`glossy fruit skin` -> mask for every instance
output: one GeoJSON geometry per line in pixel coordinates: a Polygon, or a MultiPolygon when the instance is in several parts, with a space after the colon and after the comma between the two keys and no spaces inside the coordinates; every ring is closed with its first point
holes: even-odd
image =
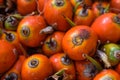
{"type": "Polygon", "coordinates": [[[109,80],[110,79],[115,80],[119,80],[120,78],[120,76],[115,70],[111,69],[105,69],[103,70],[99,73],[97,74],[93,80],[106,80],[104,79],[109,80]]]}
{"type": "Polygon", "coordinates": [[[15,63],[11,69],[6,73],[2,76],[1,80],[14,79],[21,80],[21,68],[23,63],[26,58],[24,55],[20,55],[15,63]],[[14,76],[10,76],[13,75],[14,74],[14,76]]]}
{"type": "Polygon", "coordinates": [[[1,64],[0,69],[0,74],[4,73],[5,72],[9,70],[7,69],[9,69],[13,66],[16,61],[18,56],[17,49],[12,45],[6,41],[2,40],[0,40],[0,66],[1,64]]]}
{"type": "Polygon", "coordinates": [[[91,28],[95,31],[98,36],[98,37],[101,41],[103,43],[107,42],[105,41],[116,42],[120,40],[120,35],[119,37],[120,33],[120,28],[119,23],[117,23],[113,20],[117,15],[113,13],[107,13],[105,14],[104,14],[99,17],[95,20],[91,26],[91,28]]]}
{"type": "Polygon", "coordinates": [[[38,9],[40,12],[44,12],[44,7],[46,3],[48,0],[38,0],[38,9]]]}
{"type": "Polygon", "coordinates": [[[25,46],[34,47],[40,46],[42,41],[45,39],[46,35],[45,34],[41,34],[40,31],[40,30],[46,27],[46,24],[43,17],[38,15],[34,15],[36,16],[28,16],[22,19],[18,26],[17,31],[18,36],[21,43],[25,45],[25,46]]]}
{"type": "Polygon", "coordinates": [[[84,3],[85,4],[88,6],[92,6],[92,0],[70,0],[71,4],[75,7],[75,6],[79,1],[80,3],[80,7],[82,7],[84,3]]]}
{"type": "Polygon", "coordinates": [[[24,62],[22,67],[21,74],[22,80],[43,80],[54,73],[53,72],[52,66],[48,58],[44,55],[38,53],[36,54],[35,52],[35,54],[27,58],[24,62]],[[38,64],[34,66],[30,66],[30,62],[33,60],[38,60],[38,64]]]}
{"type": "Polygon", "coordinates": [[[62,43],[63,51],[73,60],[83,60],[86,58],[82,56],[85,54],[87,54],[91,56],[95,53],[97,44],[97,36],[93,30],[89,27],[87,26],[82,25],[78,26],[75,26],[66,32],[63,38],[62,43]]]}
{"type": "Polygon", "coordinates": [[[90,26],[94,20],[95,18],[94,14],[93,16],[93,11],[90,9],[86,9],[86,12],[83,12],[84,9],[82,8],[78,8],[80,9],[77,9],[74,16],[74,20],[73,20],[76,25],[83,25],[90,26]]]}
{"type": "Polygon", "coordinates": [[[31,13],[32,12],[36,10],[37,6],[35,5],[37,5],[36,0],[17,0],[17,8],[18,12],[22,15],[26,15],[31,13]]]}
{"type": "Polygon", "coordinates": [[[120,14],[120,9],[119,11],[120,7],[120,0],[111,0],[110,3],[110,7],[111,11],[118,14],[119,12],[120,14]]]}
{"type": "Polygon", "coordinates": [[[73,61],[71,61],[71,59],[67,58],[68,62],[70,60],[70,63],[66,63],[65,65],[65,61],[62,61],[62,58],[67,55],[64,53],[57,53],[55,54],[50,57],[50,61],[53,67],[54,73],[62,69],[63,69],[67,70],[65,71],[69,76],[70,74],[71,79],[69,80],[75,80],[76,79],[75,72],[75,67],[73,61]]]}
{"type": "Polygon", "coordinates": [[[103,47],[104,51],[108,57],[109,63],[110,61],[111,66],[114,66],[118,64],[120,60],[119,54],[120,56],[119,51],[120,53],[120,48],[117,44],[113,43],[107,43],[109,44],[105,44],[103,47]]]}
{"type": "Polygon", "coordinates": [[[106,6],[107,7],[109,3],[107,2],[102,1],[104,2],[95,1],[97,2],[94,2],[92,6],[92,10],[94,14],[94,15],[96,18],[103,14],[109,12],[109,10],[106,12],[105,11],[106,6]]]}
{"type": "Polygon", "coordinates": [[[93,80],[93,79],[98,72],[97,68],[89,61],[83,60],[85,61],[75,61],[75,65],[76,67],[75,66],[77,73],[77,80],[93,80]]]}
{"type": "Polygon", "coordinates": [[[62,52],[62,40],[65,33],[60,31],[57,31],[55,32],[46,38],[46,39],[42,47],[42,49],[45,55],[50,56],[56,53],[62,52]]]}
{"type": "Polygon", "coordinates": [[[17,50],[19,55],[24,55],[22,54],[27,55],[27,53],[26,52],[19,40],[18,35],[15,31],[6,31],[2,34],[1,39],[2,39],[6,41],[15,46],[17,50]]]}
{"type": "Polygon", "coordinates": [[[67,17],[71,20],[72,20],[73,12],[72,13],[73,8],[69,1],[70,0],[60,0],[64,3],[58,6],[57,3],[55,5],[55,2],[57,2],[57,0],[50,0],[48,1],[47,1],[44,12],[44,16],[48,24],[53,26],[55,30],[64,31],[68,30],[70,27],[69,23],[67,22],[63,16],[63,15],[67,17]]]}

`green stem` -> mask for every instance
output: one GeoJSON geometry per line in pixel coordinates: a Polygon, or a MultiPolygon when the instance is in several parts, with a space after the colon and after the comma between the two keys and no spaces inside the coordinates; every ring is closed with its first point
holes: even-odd
{"type": "Polygon", "coordinates": [[[64,15],[63,16],[66,20],[72,27],[77,25],[74,23],[74,22],[64,15]]]}
{"type": "Polygon", "coordinates": [[[58,76],[64,75],[63,74],[65,71],[65,69],[63,69],[59,70],[59,71],[54,74],[58,76]]]}
{"type": "Polygon", "coordinates": [[[103,70],[102,66],[94,59],[88,55],[86,54],[84,54],[85,57],[94,64],[99,71],[103,70]]]}
{"type": "Polygon", "coordinates": [[[111,4],[108,4],[105,9],[104,12],[107,13],[109,11],[110,5],[111,4]]]}
{"type": "Polygon", "coordinates": [[[79,1],[75,6],[73,12],[74,14],[81,3],[79,1]]]}

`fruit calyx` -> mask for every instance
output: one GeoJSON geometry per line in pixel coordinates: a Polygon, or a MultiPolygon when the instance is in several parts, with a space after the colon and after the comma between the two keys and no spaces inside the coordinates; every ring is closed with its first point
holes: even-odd
{"type": "Polygon", "coordinates": [[[118,15],[113,17],[113,22],[116,22],[114,23],[120,24],[120,14],[118,14],[118,15]]]}
{"type": "Polygon", "coordinates": [[[120,50],[115,50],[114,52],[114,56],[116,59],[120,59],[120,50]]]}
{"type": "Polygon", "coordinates": [[[6,32],[4,32],[6,35],[6,40],[7,40],[11,42],[15,39],[15,38],[14,34],[6,32]]]}
{"type": "Polygon", "coordinates": [[[5,76],[5,80],[18,80],[18,75],[16,73],[12,72],[10,73],[9,74],[5,76]]]}
{"type": "Polygon", "coordinates": [[[61,62],[66,65],[70,65],[72,62],[72,60],[66,55],[65,55],[61,57],[61,62]]]}
{"type": "Polygon", "coordinates": [[[79,12],[79,15],[83,17],[84,17],[88,15],[88,8],[86,4],[85,3],[82,9],[83,10],[79,12]]]}
{"type": "Polygon", "coordinates": [[[54,51],[57,47],[57,42],[53,39],[55,38],[50,37],[50,40],[45,43],[49,45],[48,46],[50,49],[54,51]]]}
{"type": "Polygon", "coordinates": [[[27,26],[23,26],[21,30],[22,35],[26,37],[28,37],[30,34],[30,30],[27,26]]]}
{"type": "Polygon", "coordinates": [[[39,62],[39,60],[35,58],[33,59],[28,62],[28,66],[31,68],[34,68],[38,66],[39,62]]]}
{"type": "Polygon", "coordinates": [[[63,0],[54,0],[54,3],[53,4],[58,7],[60,7],[64,5],[65,3],[65,1],[63,0]]]}
{"type": "Polygon", "coordinates": [[[109,5],[110,7],[109,3],[105,8],[102,6],[102,2],[99,2],[99,5],[98,3],[97,7],[100,12],[99,13],[100,15],[108,12],[109,10],[109,5]]]}
{"type": "Polygon", "coordinates": [[[16,17],[12,16],[8,16],[6,20],[5,21],[7,26],[7,22],[10,26],[14,26],[13,27],[18,25],[19,22],[16,17]]]}
{"type": "Polygon", "coordinates": [[[82,44],[84,40],[88,39],[90,36],[90,32],[84,29],[81,29],[80,33],[76,35],[73,36],[72,41],[75,46],[77,46],[82,44]]]}

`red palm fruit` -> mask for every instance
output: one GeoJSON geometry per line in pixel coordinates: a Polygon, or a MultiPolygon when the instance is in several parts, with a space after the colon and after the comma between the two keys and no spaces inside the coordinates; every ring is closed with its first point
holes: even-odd
{"type": "Polygon", "coordinates": [[[15,48],[16,47],[6,41],[2,40],[0,40],[0,75],[7,71],[13,66],[16,61],[18,57],[17,49],[15,48]]]}
{"type": "Polygon", "coordinates": [[[51,62],[53,67],[54,73],[57,72],[62,69],[65,69],[66,74],[68,74],[70,78],[69,80],[75,80],[76,78],[75,71],[75,67],[73,61],[64,53],[57,53],[53,55],[50,57],[50,62],[51,62]]]}
{"type": "Polygon", "coordinates": [[[18,12],[22,15],[26,15],[31,13],[32,12],[36,10],[36,5],[37,7],[36,0],[17,0],[17,8],[18,12]]]}
{"type": "Polygon", "coordinates": [[[36,16],[28,16],[22,19],[19,24],[17,30],[17,32],[20,42],[26,46],[31,47],[35,47],[40,46],[42,41],[45,39],[46,35],[42,33],[40,33],[41,30],[46,27],[46,24],[43,17],[38,15],[34,15],[36,16]]]}
{"type": "Polygon", "coordinates": [[[118,15],[114,13],[106,13],[100,16],[95,20],[91,26],[91,28],[95,31],[98,36],[98,37],[101,42],[102,43],[111,42],[115,43],[120,40],[120,27],[119,22],[120,24],[120,19],[119,15],[118,15]]]}
{"type": "Polygon", "coordinates": [[[21,74],[22,80],[46,80],[44,79],[51,75],[53,74],[53,69],[51,64],[48,58],[44,55],[37,53],[39,54],[34,53],[34,54],[27,58],[24,62],[22,66],[21,74]]]}
{"type": "Polygon", "coordinates": [[[20,55],[18,59],[12,68],[6,73],[2,76],[1,80],[22,80],[21,77],[21,68],[24,61],[26,59],[24,55],[20,55]]]}
{"type": "Polygon", "coordinates": [[[96,50],[97,42],[98,38],[97,40],[97,36],[96,34],[89,26],[79,25],[80,26],[75,26],[68,30],[65,34],[62,41],[62,47],[64,52],[73,60],[83,60],[86,58],[82,55],[87,54],[91,56],[93,56],[96,50]]]}
{"type": "Polygon", "coordinates": [[[65,16],[72,20],[73,11],[72,13],[73,8],[69,0],[50,0],[48,1],[47,2],[45,6],[44,15],[44,16],[48,24],[53,26],[56,30],[65,31],[69,29],[70,27],[69,23],[65,20],[64,16],[65,16]]]}
{"type": "Polygon", "coordinates": [[[61,52],[62,52],[62,41],[64,34],[64,32],[57,31],[47,37],[43,45],[42,49],[45,55],[50,56],[56,53],[61,52]]]}
{"type": "Polygon", "coordinates": [[[23,55],[27,56],[27,53],[24,48],[20,42],[18,38],[18,34],[16,32],[12,31],[5,31],[2,35],[2,37],[1,38],[6,41],[15,46],[17,50],[20,55],[25,54],[23,55]]]}

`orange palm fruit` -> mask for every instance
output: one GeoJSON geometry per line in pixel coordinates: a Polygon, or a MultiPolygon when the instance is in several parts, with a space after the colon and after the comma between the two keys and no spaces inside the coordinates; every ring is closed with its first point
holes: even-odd
{"type": "Polygon", "coordinates": [[[27,53],[23,46],[20,42],[18,36],[18,34],[14,31],[5,31],[2,35],[2,37],[1,38],[6,41],[15,46],[17,50],[20,55],[25,54],[23,55],[27,56],[27,53]]]}
{"type": "Polygon", "coordinates": [[[81,25],[77,25],[79,26],[75,26],[68,30],[65,34],[62,41],[62,47],[64,52],[73,60],[83,60],[86,58],[82,55],[87,54],[91,56],[93,56],[96,50],[97,43],[98,39],[96,34],[89,26],[81,25]]]}
{"type": "Polygon", "coordinates": [[[52,64],[54,72],[55,73],[62,69],[65,69],[65,73],[69,75],[70,79],[68,80],[75,80],[76,78],[75,68],[74,63],[65,53],[57,53],[55,54],[50,57],[50,61],[52,64]]]}
{"type": "Polygon", "coordinates": [[[36,16],[28,16],[22,19],[18,26],[17,31],[17,32],[20,42],[26,46],[31,47],[35,47],[40,46],[42,41],[45,39],[46,35],[42,33],[40,33],[41,30],[46,27],[46,25],[45,21],[43,17],[39,15],[34,15],[36,16]]]}
{"type": "Polygon", "coordinates": [[[50,56],[56,53],[61,52],[62,52],[62,40],[65,33],[60,31],[57,31],[47,37],[45,40],[44,45],[43,43],[42,49],[45,55],[50,56]]]}
{"type": "Polygon", "coordinates": [[[71,21],[72,20],[73,12],[73,8],[69,0],[48,0],[45,6],[44,15],[45,18],[48,24],[54,27],[54,29],[62,31],[65,31],[69,29],[70,27],[69,23],[65,20],[64,16],[68,17],[71,21]]]}
{"type": "Polygon", "coordinates": [[[18,59],[12,68],[6,73],[2,76],[1,80],[22,80],[21,77],[21,68],[24,61],[26,59],[24,55],[20,55],[18,59]]]}
{"type": "Polygon", "coordinates": [[[17,0],[17,8],[18,12],[22,15],[26,15],[29,14],[37,9],[37,5],[36,0],[17,0]]]}
{"type": "Polygon", "coordinates": [[[32,55],[25,60],[22,66],[21,74],[22,80],[46,80],[44,79],[51,75],[53,74],[53,69],[51,64],[48,58],[44,55],[38,53],[37,55],[36,53],[32,55]]]}
{"type": "Polygon", "coordinates": [[[0,40],[0,75],[4,73],[10,69],[14,64],[16,61],[18,57],[17,49],[15,48],[16,47],[6,41],[2,40],[0,40]]]}

